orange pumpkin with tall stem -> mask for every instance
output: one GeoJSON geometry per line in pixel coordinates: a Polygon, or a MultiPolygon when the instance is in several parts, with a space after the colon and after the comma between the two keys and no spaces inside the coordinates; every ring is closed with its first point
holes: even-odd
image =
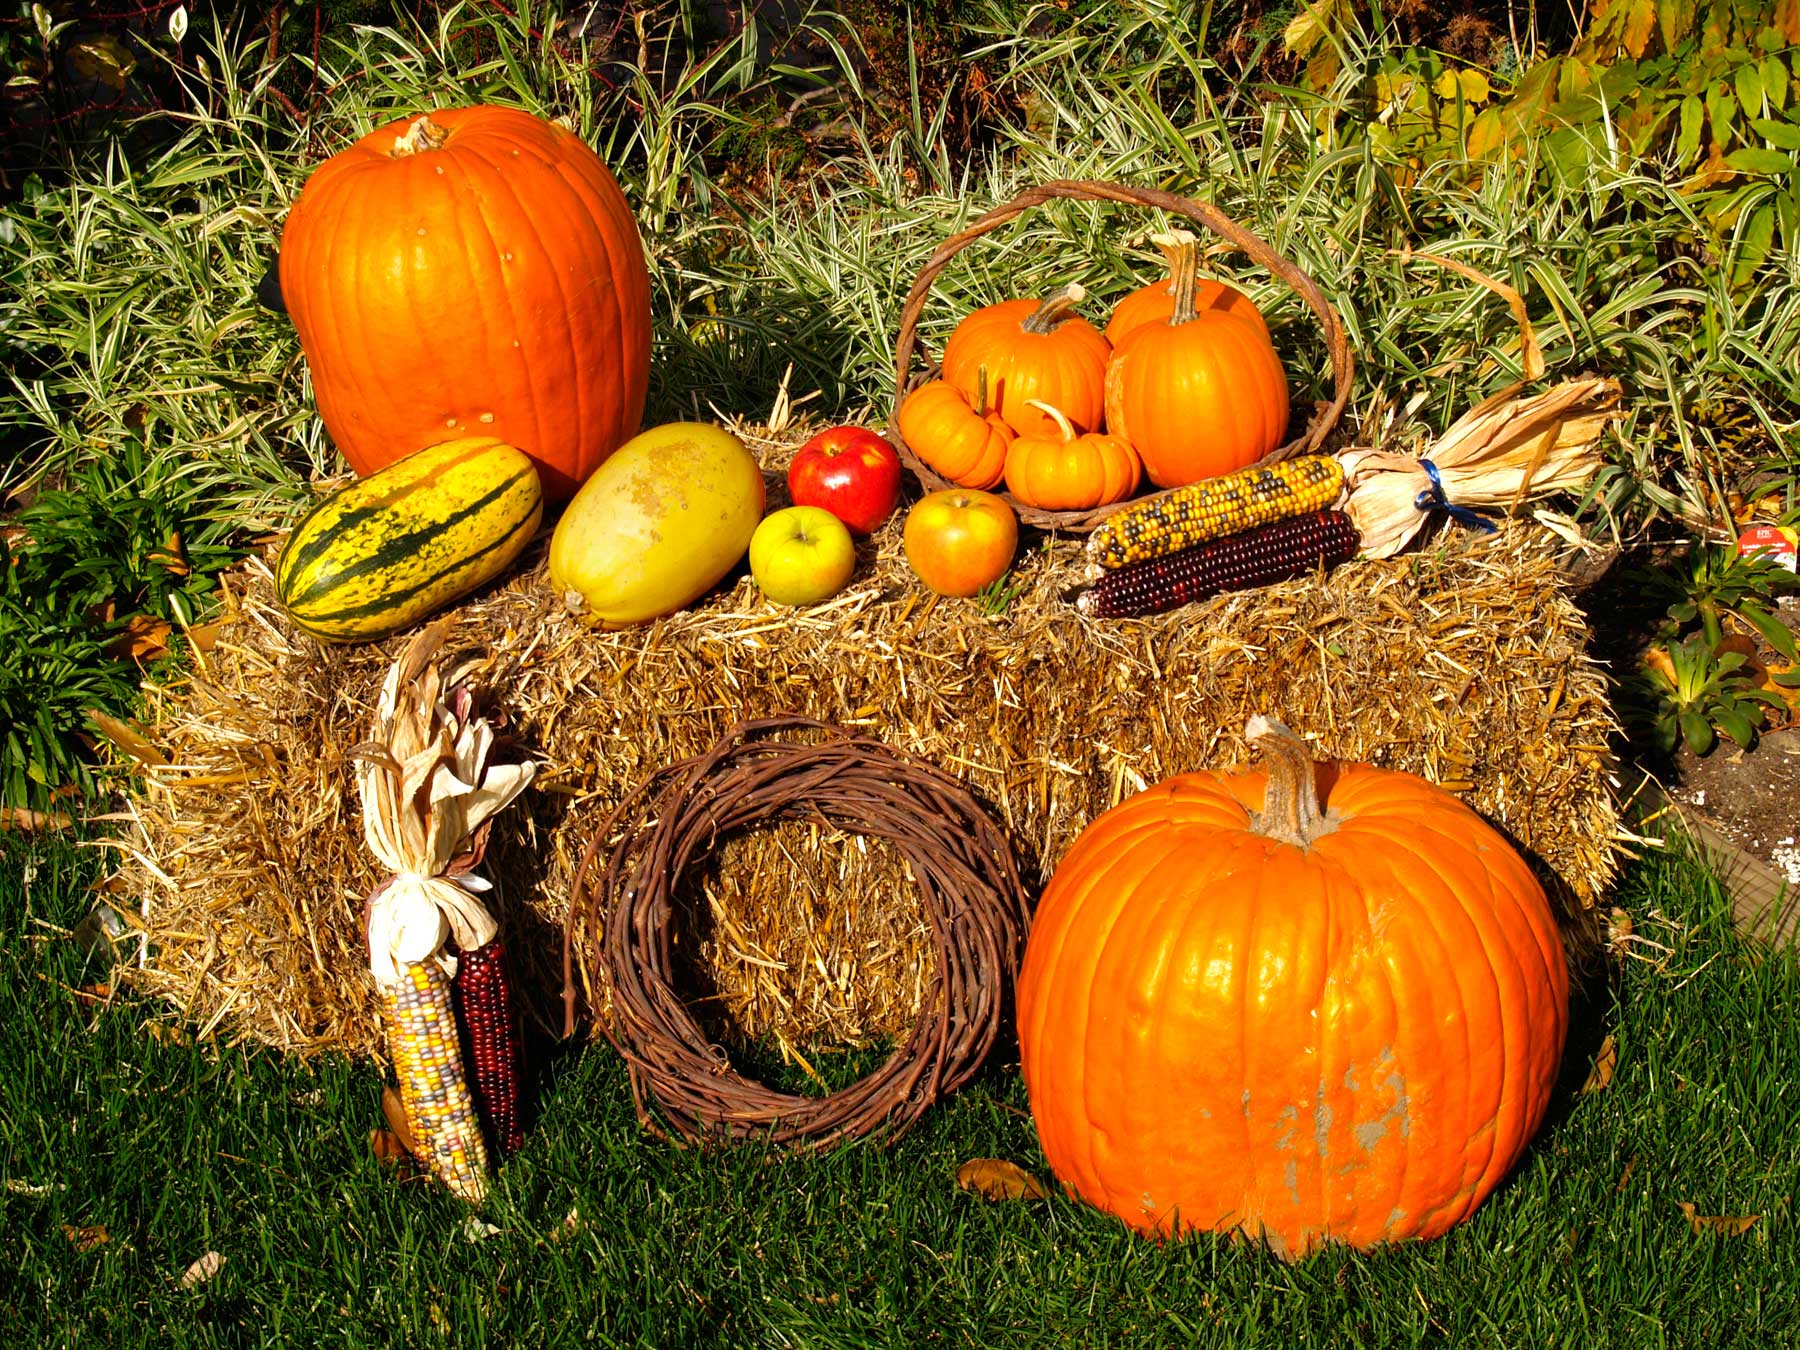
{"type": "Polygon", "coordinates": [[[1278,721],[1253,716],[1245,735],[1268,758],[1267,770],[1180,775],[1126,800],[1088,825],[1059,864],[1037,908],[1016,992],[1023,1071],[1044,1155],[1070,1192],[1146,1232],[1239,1231],[1295,1258],[1333,1241],[1359,1247],[1438,1236],[1473,1213],[1516,1163],[1544,1116],[1564,1048],[1570,991],[1558,927],[1542,888],[1516,850],[1458,799],[1415,776],[1353,763],[1315,764],[1304,743],[1278,721]]]}
{"type": "MultiPolygon", "coordinates": [[[[1176,229],[1150,237],[1163,254],[1170,273],[1160,281],[1137,288],[1117,302],[1103,333],[1115,348],[1125,335],[1146,323],[1169,320],[1174,310],[1176,276],[1185,264],[1185,254],[1195,255],[1197,265],[1198,238],[1190,230],[1176,229]]],[[[1238,314],[1252,321],[1267,334],[1267,327],[1257,307],[1245,294],[1227,283],[1199,277],[1195,285],[1194,307],[1197,312],[1216,310],[1238,314]]]]}
{"type": "Polygon", "coordinates": [[[1087,296],[1084,287],[1072,283],[1042,300],[1018,299],[983,307],[966,316],[953,331],[943,353],[942,376],[973,404],[979,371],[987,370],[988,399],[994,411],[1019,434],[1057,435],[1055,421],[1029,405],[1034,399],[1055,405],[1079,431],[1097,430],[1102,424],[1107,363],[1112,349],[1103,335],[1072,309],[1087,296]]]}
{"type": "Polygon", "coordinates": [[[1034,400],[1031,405],[1056,421],[1060,431],[1056,437],[1018,436],[1009,448],[1005,466],[1006,486],[1015,500],[1027,506],[1047,510],[1085,510],[1123,500],[1135,492],[1141,476],[1141,464],[1135,450],[1120,437],[1094,432],[1077,435],[1067,418],[1054,406],[1034,400]]]}
{"type": "Polygon", "coordinates": [[[1174,487],[1244,468],[1278,447],[1286,433],[1290,398],[1281,362],[1261,324],[1224,309],[1196,309],[1196,258],[1189,250],[1176,256],[1174,307],[1167,321],[1144,324],[1123,335],[1106,369],[1104,406],[1107,430],[1128,440],[1141,456],[1147,477],[1160,488],[1174,487]]]}

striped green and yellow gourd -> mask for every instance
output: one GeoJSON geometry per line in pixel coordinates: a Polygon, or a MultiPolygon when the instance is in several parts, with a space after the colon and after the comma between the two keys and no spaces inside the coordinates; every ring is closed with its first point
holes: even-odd
{"type": "Polygon", "coordinates": [[[493,438],[465,438],[420,450],[320,501],[292,532],[275,565],[276,593],[298,626],[322,640],[344,642],[372,641],[413,625],[436,609],[467,594],[503,572],[529,543],[542,519],[542,493],[537,471],[522,451],[493,438]]]}

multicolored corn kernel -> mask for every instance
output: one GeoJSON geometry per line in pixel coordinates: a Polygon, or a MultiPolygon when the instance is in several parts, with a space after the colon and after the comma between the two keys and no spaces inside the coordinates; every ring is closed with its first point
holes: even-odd
{"type": "Polygon", "coordinates": [[[1078,601],[1079,609],[1095,618],[1134,617],[1157,614],[1224,591],[1245,589],[1295,577],[1322,565],[1328,567],[1353,558],[1360,547],[1360,535],[1348,516],[1338,511],[1319,511],[1189,547],[1167,556],[1107,571],[1078,601]]]}
{"type": "Polygon", "coordinates": [[[1112,515],[1090,534],[1087,549],[1090,560],[1110,569],[1164,557],[1191,546],[1332,506],[1343,489],[1344,473],[1335,456],[1308,455],[1193,483],[1112,515]]]}
{"type": "Polygon", "coordinates": [[[514,1016],[506,954],[498,936],[477,949],[459,954],[453,991],[468,1058],[474,1103],[489,1140],[502,1157],[515,1152],[523,1143],[522,1045],[518,1019],[514,1016]]]}
{"type": "Polygon", "coordinates": [[[435,1174],[460,1198],[476,1204],[486,1196],[488,1163],[487,1153],[464,1074],[461,1047],[451,996],[451,981],[434,961],[402,965],[400,981],[380,989],[388,1033],[388,1043],[413,1139],[435,1174]]]}

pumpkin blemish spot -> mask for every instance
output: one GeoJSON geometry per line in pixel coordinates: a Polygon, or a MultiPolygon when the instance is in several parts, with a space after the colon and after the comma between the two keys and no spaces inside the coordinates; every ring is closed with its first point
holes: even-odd
{"type": "Polygon", "coordinates": [[[478,420],[484,424],[491,424],[495,419],[495,415],[491,412],[485,412],[480,415],[478,420]]]}
{"type": "Polygon", "coordinates": [[[1316,1107],[1314,1119],[1315,1139],[1319,1156],[1323,1160],[1329,1156],[1329,1133],[1333,1118],[1333,1112],[1330,1104],[1321,1100],[1316,1107]]]}

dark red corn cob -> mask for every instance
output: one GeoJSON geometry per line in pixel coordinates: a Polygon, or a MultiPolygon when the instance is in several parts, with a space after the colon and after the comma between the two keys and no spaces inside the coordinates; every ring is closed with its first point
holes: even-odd
{"type": "Polygon", "coordinates": [[[475,951],[459,953],[453,988],[475,1107],[492,1144],[502,1156],[516,1151],[523,1142],[521,1065],[522,1053],[519,1023],[514,1015],[503,943],[497,936],[475,951]]]}
{"type": "Polygon", "coordinates": [[[1342,512],[1325,510],[1276,522],[1180,550],[1164,557],[1131,564],[1106,572],[1078,602],[1080,610],[1095,617],[1133,617],[1161,613],[1224,591],[1246,589],[1295,577],[1323,564],[1326,568],[1356,556],[1361,538],[1350,518],[1342,512]]]}

